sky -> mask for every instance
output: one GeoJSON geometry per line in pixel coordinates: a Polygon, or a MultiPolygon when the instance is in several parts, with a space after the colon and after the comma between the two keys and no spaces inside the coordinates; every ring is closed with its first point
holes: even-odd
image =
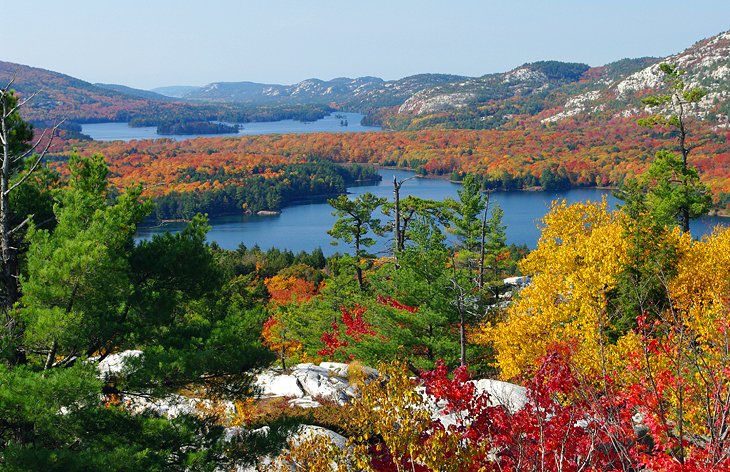
{"type": "Polygon", "coordinates": [[[420,73],[447,73],[471,76],[507,71],[524,63],[542,60],[581,62],[596,66],[627,57],[666,56],[687,48],[699,40],[730,29],[730,0],[621,0],[605,1],[583,0],[359,0],[195,0],[26,0],[22,2],[0,0],[0,10],[13,16],[3,19],[2,32],[7,39],[0,51],[0,60],[49,69],[91,82],[114,83],[145,89],[170,85],[202,85],[213,82],[238,81],[290,84],[314,77],[326,80],[338,77],[377,76],[389,80],[420,73]]]}

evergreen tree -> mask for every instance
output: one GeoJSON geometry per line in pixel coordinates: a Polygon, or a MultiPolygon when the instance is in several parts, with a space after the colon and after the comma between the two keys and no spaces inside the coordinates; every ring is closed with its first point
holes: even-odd
{"type": "Polygon", "coordinates": [[[700,181],[696,168],[688,163],[688,158],[691,151],[696,145],[688,144],[687,109],[701,100],[706,94],[705,90],[698,87],[693,88],[686,86],[682,78],[685,72],[674,65],[663,63],[658,66],[664,75],[667,93],[652,95],[641,100],[646,106],[660,109],[657,114],[639,120],[639,125],[651,127],[659,126],[671,129],[676,134],[678,154],[665,150],[658,152],[648,171],[637,182],[632,182],[618,195],[632,205],[631,200],[646,198],[646,209],[659,224],[678,224],[683,231],[689,232],[689,220],[705,214],[710,210],[711,200],[709,190],[700,181]]]}
{"type": "Polygon", "coordinates": [[[374,245],[376,241],[371,237],[370,233],[379,236],[383,234],[385,229],[379,218],[374,217],[373,213],[387,201],[368,192],[351,201],[347,196],[341,196],[327,201],[336,210],[332,213],[339,218],[327,233],[331,236],[352,245],[357,280],[360,288],[364,289],[363,270],[360,260],[372,257],[366,249],[374,245]]]}

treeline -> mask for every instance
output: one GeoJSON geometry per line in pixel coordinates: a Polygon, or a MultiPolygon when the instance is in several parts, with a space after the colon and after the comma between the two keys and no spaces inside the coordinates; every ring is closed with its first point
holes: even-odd
{"type": "MultiPolygon", "coordinates": [[[[191,219],[196,213],[206,213],[211,216],[230,214],[253,213],[264,210],[277,211],[287,205],[304,199],[329,197],[345,193],[347,186],[359,181],[377,181],[381,178],[374,167],[360,165],[342,166],[324,161],[314,161],[301,164],[285,164],[267,167],[261,166],[252,168],[250,175],[231,180],[231,184],[202,191],[202,185],[196,190],[189,192],[173,192],[157,198],[154,216],[159,220],[176,219],[191,219]]],[[[189,168],[183,170],[179,179],[194,183],[219,182],[227,180],[225,173],[221,168],[212,174],[189,168]]]]}
{"type": "MultiPolygon", "coordinates": [[[[571,182],[571,175],[565,168],[558,166],[544,168],[539,178],[530,174],[516,177],[506,171],[497,176],[493,176],[483,175],[474,177],[481,183],[483,189],[488,190],[494,190],[509,191],[525,189],[531,189],[539,187],[546,191],[556,191],[567,190],[575,186],[571,182]]],[[[450,181],[462,181],[467,174],[462,171],[451,173],[450,181]]]]}
{"type": "Polygon", "coordinates": [[[199,134],[220,134],[237,133],[239,129],[238,126],[223,123],[200,121],[195,121],[191,122],[171,122],[161,123],[157,125],[157,134],[162,135],[176,135],[199,134]]]}

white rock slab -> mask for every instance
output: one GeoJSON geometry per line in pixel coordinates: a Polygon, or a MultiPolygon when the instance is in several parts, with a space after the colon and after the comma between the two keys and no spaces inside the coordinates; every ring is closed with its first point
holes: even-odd
{"type": "Polygon", "coordinates": [[[506,407],[513,413],[523,408],[527,402],[527,388],[514,384],[497,380],[489,379],[481,379],[472,381],[478,393],[484,392],[488,393],[490,398],[490,403],[494,406],[502,405],[506,407]]]}
{"type": "Polygon", "coordinates": [[[301,387],[297,378],[292,375],[278,373],[274,371],[266,371],[256,377],[255,385],[260,389],[260,396],[265,397],[277,397],[300,398],[304,396],[304,392],[301,387]]]}

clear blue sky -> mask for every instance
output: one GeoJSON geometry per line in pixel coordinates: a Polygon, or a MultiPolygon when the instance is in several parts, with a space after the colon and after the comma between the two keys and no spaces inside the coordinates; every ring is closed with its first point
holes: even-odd
{"type": "Polygon", "coordinates": [[[248,81],[291,84],[310,77],[326,79],[370,75],[393,79],[426,71],[476,76],[508,70],[529,61],[552,59],[600,65],[626,57],[664,56],[680,51],[699,40],[730,29],[730,0],[633,0],[629,1],[557,0],[502,1],[482,0],[262,0],[258,1],[210,0],[32,0],[5,5],[2,32],[5,39],[0,59],[50,69],[93,82],[118,83],[141,88],[180,84],[201,85],[216,81],[248,81]]]}

